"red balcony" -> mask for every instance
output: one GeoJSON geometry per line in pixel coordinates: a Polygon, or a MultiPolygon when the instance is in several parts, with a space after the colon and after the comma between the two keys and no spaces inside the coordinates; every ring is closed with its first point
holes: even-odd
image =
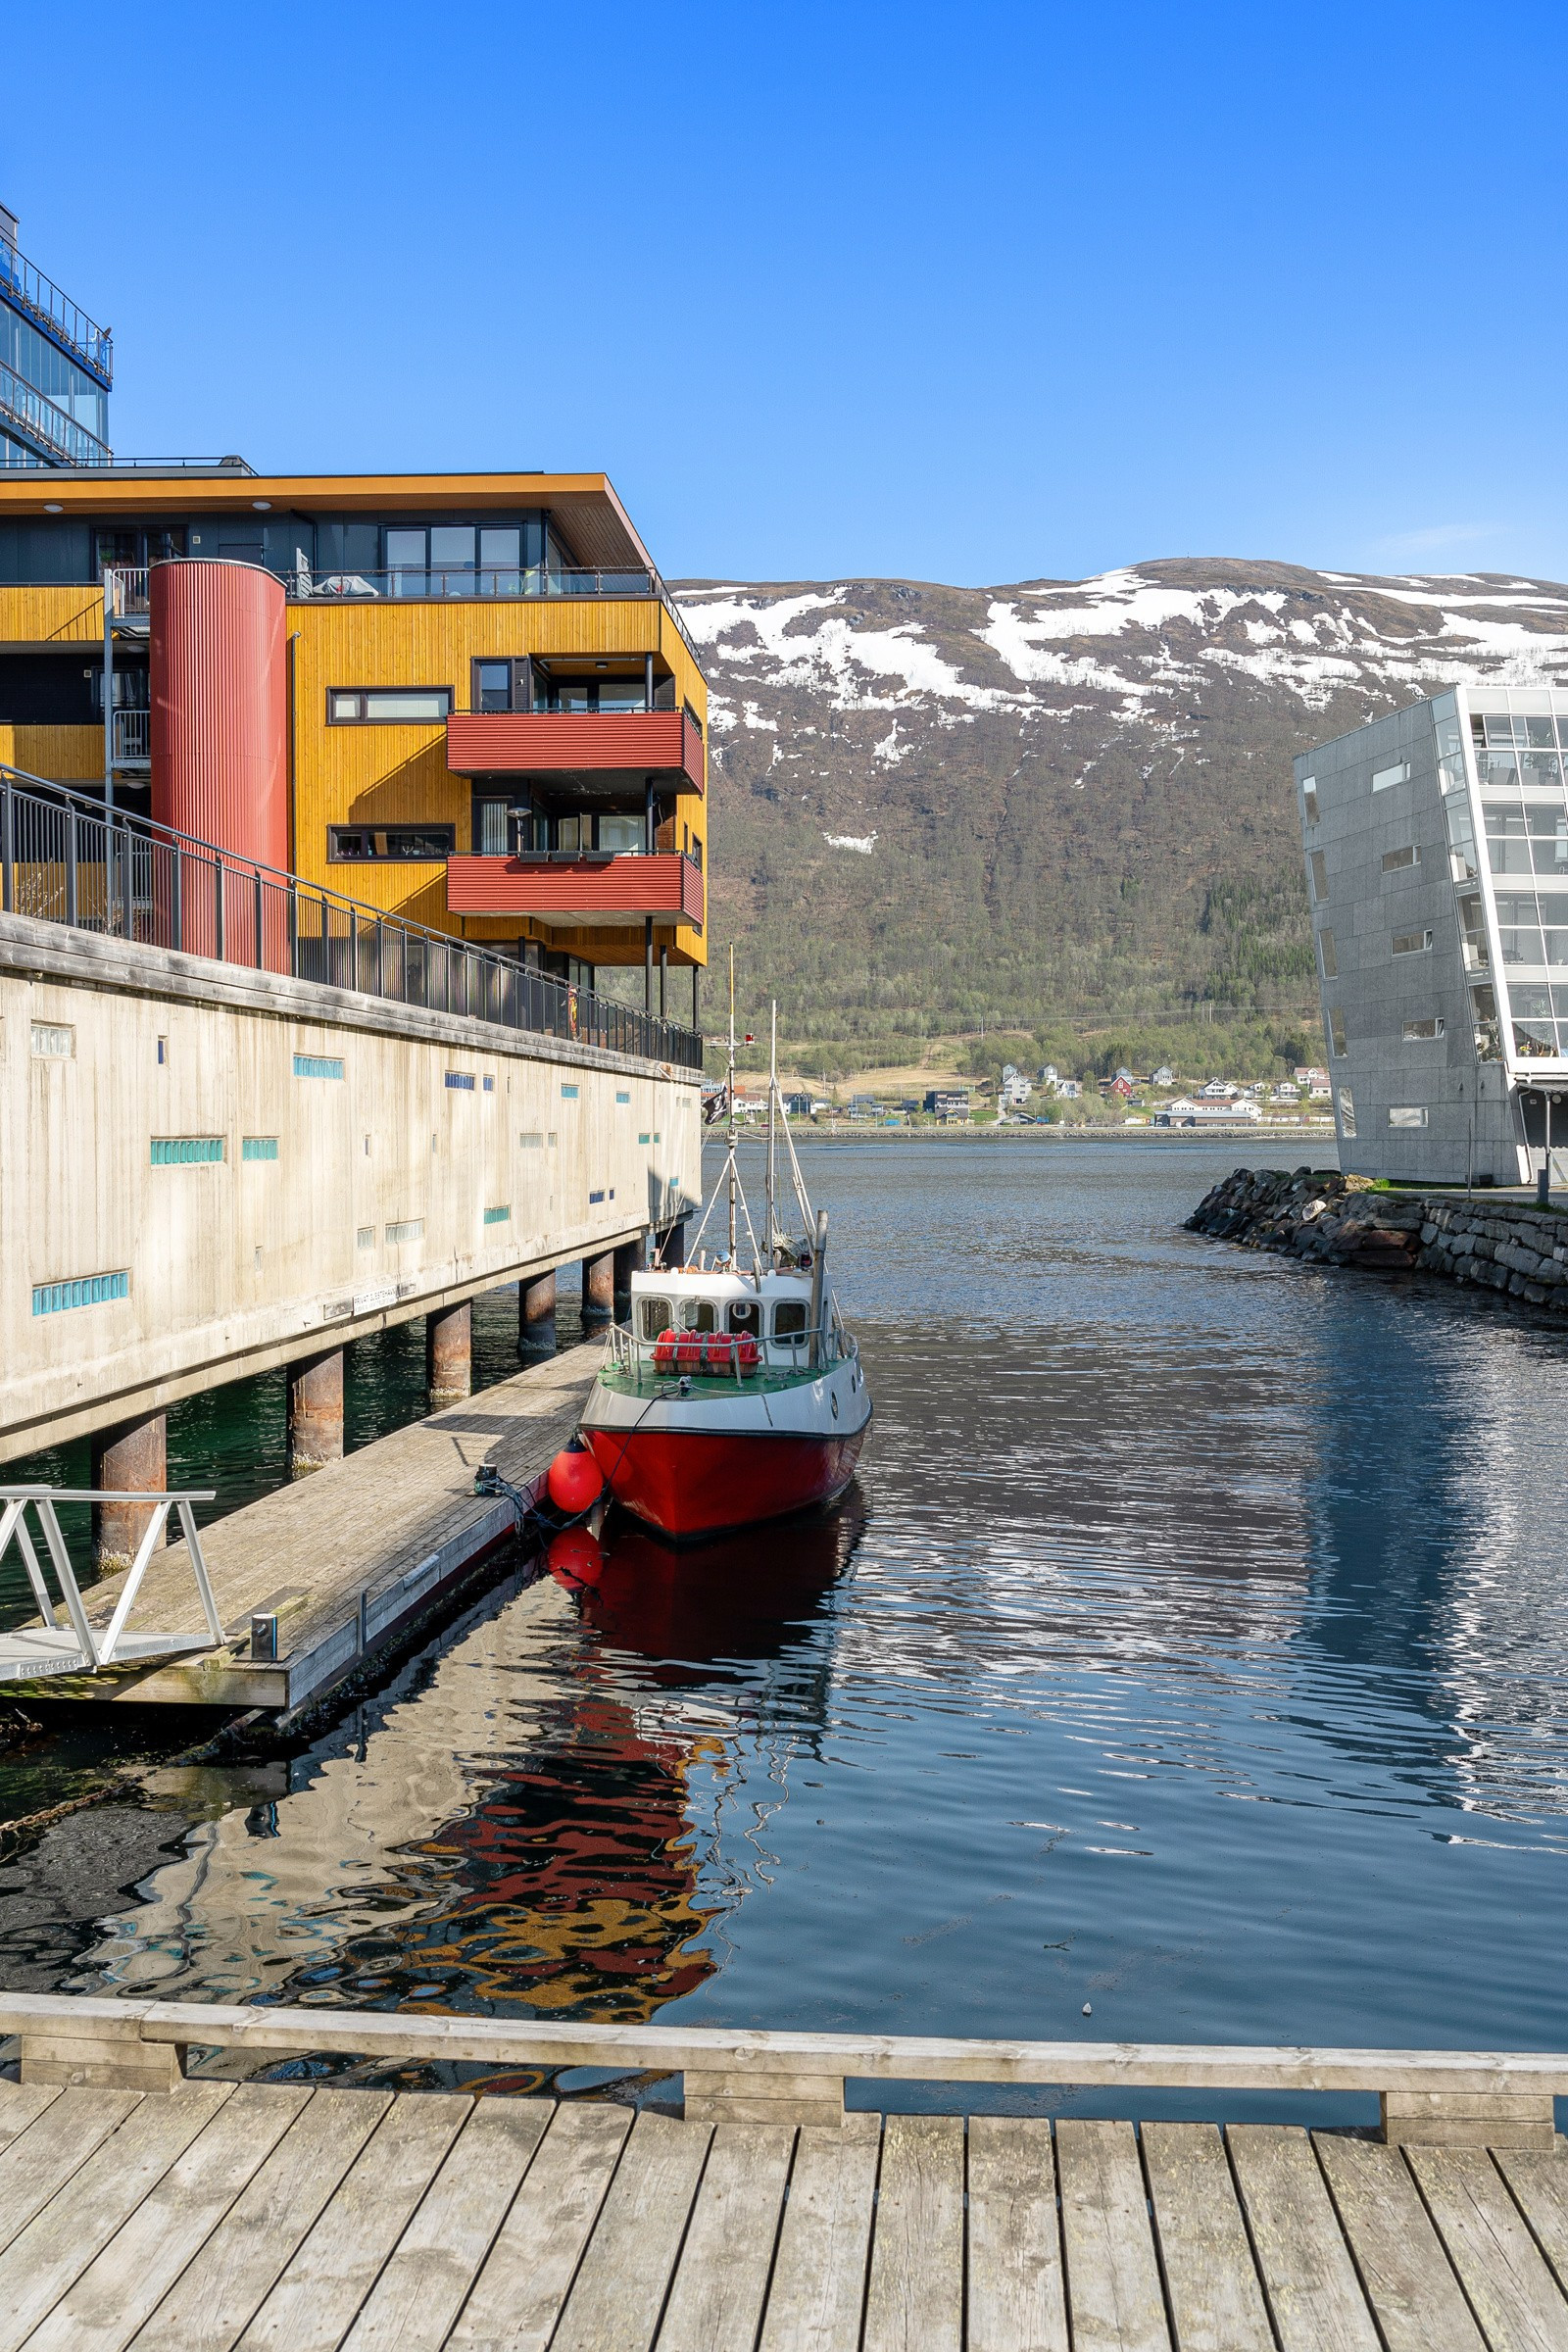
{"type": "Polygon", "coordinates": [[[448,770],[463,775],[569,776],[590,773],[608,784],[622,780],[628,789],[640,789],[646,777],[673,780],[676,790],[705,791],[705,749],[701,728],[687,711],[452,713],[447,722],[448,770]]]}
{"type": "Polygon", "coordinates": [[[704,874],[693,858],[681,852],[582,857],[539,856],[513,858],[494,856],[458,856],[447,860],[447,906],[452,914],[527,915],[565,925],[621,925],[648,917],[702,927],[705,919],[704,874]]]}

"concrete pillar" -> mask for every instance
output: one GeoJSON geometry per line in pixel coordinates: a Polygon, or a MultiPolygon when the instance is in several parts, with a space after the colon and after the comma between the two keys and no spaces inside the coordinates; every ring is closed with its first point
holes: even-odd
{"type": "Polygon", "coordinates": [[[686,1226],[683,1218],[675,1222],[660,1238],[660,1251],[662,1265],[669,1270],[684,1267],[686,1254],[686,1226]]]}
{"type": "Polygon", "coordinates": [[[634,1272],[643,1270],[648,1259],[644,1239],[640,1237],[634,1241],[616,1248],[613,1253],[613,1308],[616,1319],[624,1321],[630,1313],[631,1277],[634,1272]]]}
{"type": "Polygon", "coordinates": [[[432,1312],[426,1316],[426,1363],[428,1399],[432,1411],[466,1397],[471,1392],[471,1315],[468,1301],[446,1309],[432,1312]]]}
{"type": "MultiPolygon", "coordinates": [[[[167,1491],[167,1417],[162,1411],[143,1420],[122,1424],[92,1437],[90,1482],[92,1489],[143,1494],[161,1494],[167,1491]]],[[[104,1574],[129,1565],[147,1529],[150,1511],[136,1502],[112,1502],[94,1506],[92,1540],[94,1567],[104,1574]]]]}
{"type": "Polygon", "coordinates": [[[582,1320],[585,1326],[612,1320],[614,1305],[614,1290],[615,1252],[612,1250],[597,1257],[582,1260],[582,1320]]]}
{"type": "Polygon", "coordinates": [[[340,1348],[299,1360],[288,1368],[287,1465],[289,1479],[298,1479],[326,1464],[342,1458],[344,1447],[344,1351],[340,1348]]]}
{"type": "Polygon", "coordinates": [[[529,1280],[525,1278],[518,1285],[518,1348],[521,1354],[533,1356],[551,1356],[556,1350],[557,1277],[555,1270],[529,1280]]]}

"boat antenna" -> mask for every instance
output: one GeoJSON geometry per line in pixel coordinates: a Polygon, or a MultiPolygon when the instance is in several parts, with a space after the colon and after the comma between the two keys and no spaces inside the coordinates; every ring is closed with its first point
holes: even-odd
{"type": "Polygon", "coordinates": [[[735,1012],[734,948],[732,943],[729,950],[729,1008],[727,1097],[728,1120],[728,1255],[731,1268],[735,1264],[737,1246],[737,1205],[738,1172],[736,1162],[737,1120],[735,1079],[736,1049],[735,1012]]]}
{"type": "Polygon", "coordinates": [[[776,1114],[779,1099],[777,1063],[777,1032],[776,1000],[770,1003],[770,1068],[766,1174],[766,1251],[769,1268],[776,1262],[776,1249],[780,1237],[775,1208],[776,1187],[776,1114]]]}

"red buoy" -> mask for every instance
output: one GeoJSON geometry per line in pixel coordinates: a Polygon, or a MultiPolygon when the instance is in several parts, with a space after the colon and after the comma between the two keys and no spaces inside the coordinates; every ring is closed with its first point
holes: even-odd
{"type": "Polygon", "coordinates": [[[569,1446],[557,1454],[550,1466],[547,1476],[547,1491],[551,1503],[566,1517],[576,1517],[590,1508],[603,1492],[603,1479],[593,1456],[581,1446],[569,1446]]]}

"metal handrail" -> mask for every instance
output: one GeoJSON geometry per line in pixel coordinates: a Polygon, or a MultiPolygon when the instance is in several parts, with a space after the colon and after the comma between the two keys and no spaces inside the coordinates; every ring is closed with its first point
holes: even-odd
{"type": "Polygon", "coordinates": [[[710,1343],[716,1342],[728,1358],[718,1376],[742,1381],[749,1373],[741,1367],[739,1342],[750,1336],[760,1350],[757,1362],[748,1369],[752,1375],[781,1370],[818,1371],[858,1355],[858,1346],[835,1313],[822,1325],[806,1329],[788,1343],[742,1333],[703,1332],[676,1326],[676,1341],[697,1340],[702,1344],[704,1362],[698,1366],[660,1365],[654,1360],[662,1340],[641,1340],[630,1325],[612,1325],[608,1335],[612,1367],[638,1379],[646,1367],[662,1378],[689,1377],[694,1372],[710,1374],[707,1359],[710,1343]],[[814,1351],[808,1344],[814,1339],[822,1344],[814,1351]],[[772,1349],[784,1350],[777,1356],[770,1355],[772,1349]]]}
{"type": "Polygon", "coordinates": [[[106,445],[58,405],[39,392],[5,362],[0,362],[0,419],[9,418],[14,427],[32,436],[69,466],[93,467],[112,465],[112,454],[106,445]]]}
{"type": "Polygon", "coordinates": [[[699,1033],[532,969],[489,948],[434,930],[148,819],[107,810],[85,794],[0,763],[0,909],[307,980],[691,1069],[702,1068],[704,1041],[699,1033]]]}
{"type": "Polygon", "coordinates": [[[81,1659],[74,1669],[64,1660],[41,1671],[99,1671],[116,1662],[128,1617],[153,1553],[163,1545],[171,1511],[178,1513],[208,1631],[208,1642],[189,1636],[136,1636],[139,1656],[158,1654],[159,1645],[173,1650],[222,1646],[223,1631],[214,1598],[192,1505],[215,1500],[215,1491],[144,1492],[51,1489],[43,1486],[0,1486],[0,1558],[16,1537],[36,1606],[46,1631],[61,1631],[36,1548],[26,1523],[27,1509],[32,1508],[81,1659]],[[107,1628],[99,1630],[90,1624],[54,1507],[59,1502],[97,1504],[116,1501],[147,1504],[150,1516],[107,1628]]]}
{"type": "Polygon", "coordinates": [[[113,386],[113,338],[110,330],[101,328],[14,246],[0,238],[0,295],[43,324],[55,338],[64,343],[107,392],[113,386]]]}
{"type": "Polygon", "coordinates": [[[442,599],[487,601],[584,595],[658,599],[669,613],[693,661],[702,666],[697,649],[673,596],[656,569],[637,565],[571,566],[557,564],[526,566],[392,566],[380,569],[331,568],[296,564],[275,566],[292,602],[365,601],[381,598],[414,601],[442,599]]]}

